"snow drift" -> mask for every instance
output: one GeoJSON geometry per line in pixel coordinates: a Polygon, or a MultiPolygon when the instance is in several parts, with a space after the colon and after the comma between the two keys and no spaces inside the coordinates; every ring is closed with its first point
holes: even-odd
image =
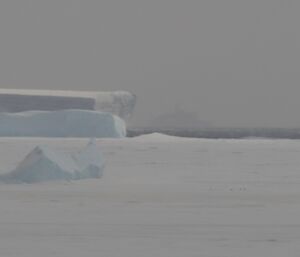
{"type": "Polygon", "coordinates": [[[63,91],[41,90],[29,90],[7,89],[0,89],[0,112],[7,112],[12,113],[37,110],[40,111],[53,111],[70,109],[93,110],[107,112],[118,116],[126,120],[132,113],[136,103],[136,96],[130,92],[124,91],[107,92],[79,91],[63,91]]]}
{"type": "Polygon", "coordinates": [[[75,180],[89,178],[99,178],[103,175],[104,161],[101,153],[94,142],[90,142],[88,146],[79,153],[75,155],[69,155],[65,153],[56,151],[48,147],[42,146],[38,146],[32,150],[18,166],[11,172],[0,177],[1,181],[12,183],[33,183],[52,180],[75,180]]]}
{"type": "Polygon", "coordinates": [[[104,137],[119,138],[126,136],[126,129],[125,122],[120,118],[111,114],[97,111],[77,110],[63,110],[61,111],[55,111],[51,112],[41,111],[32,111],[17,113],[0,113],[0,136],[5,137],[83,137],[93,137],[102,138],[104,137]]]}

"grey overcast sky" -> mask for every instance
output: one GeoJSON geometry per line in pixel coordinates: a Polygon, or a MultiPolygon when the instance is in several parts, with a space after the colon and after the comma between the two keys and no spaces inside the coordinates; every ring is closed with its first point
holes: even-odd
{"type": "Polygon", "coordinates": [[[178,102],[183,109],[197,111],[200,119],[211,122],[218,126],[247,126],[300,127],[300,1],[276,0],[92,0],[0,0],[0,87],[21,88],[91,90],[129,90],[138,95],[138,104],[133,121],[136,125],[143,125],[149,120],[160,114],[172,111],[178,102]]]}

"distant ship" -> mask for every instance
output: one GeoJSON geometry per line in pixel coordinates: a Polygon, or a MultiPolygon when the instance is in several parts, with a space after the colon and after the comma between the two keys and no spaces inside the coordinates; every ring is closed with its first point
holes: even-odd
{"type": "Polygon", "coordinates": [[[181,106],[176,105],[173,111],[169,113],[166,113],[162,114],[154,119],[150,123],[152,128],[167,129],[195,129],[200,128],[211,127],[211,123],[199,119],[198,114],[196,111],[187,111],[180,107],[181,106]]]}
{"type": "Polygon", "coordinates": [[[30,90],[8,89],[0,89],[0,112],[7,112],[12,113],[37,110],[42,111],[50,111],[71,109],[92,110],[97,110],[111,113],[125,119],[127,119],[132,113],[136,103],[136,96],[130,92],[122,91],[108,92],[86,91],[65,91],[43,90],[30,90]]]}

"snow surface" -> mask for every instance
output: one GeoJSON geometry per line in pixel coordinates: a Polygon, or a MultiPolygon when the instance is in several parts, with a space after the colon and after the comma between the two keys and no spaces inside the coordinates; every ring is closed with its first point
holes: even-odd
{"type": "MultiPolygon", "coordinates": [[[[21,257],[54,256],[65,257],[98,256],[113,257],[169,257],[251,257],[255,256],[290,257],[299,257],[300,217],[300,140],[189,140],[157,141],[124,138],[119,140],[113,139],[98,139],[97,145],[101,145],[106,163],[105,175],[102,179],[80,180],[69,183],[55,182],[38,184],[0,185],[0,256],[21,257]]],[[[74,153],[86,146],[86,139],[72,139],[0,138],[0,172],[13,169],[19,161],[23,157],[36,145],[45,145],[66,153],[74,153]]]]}
{"type": "Polygon", "coordinates": [[[125,119],[127,119],[132,113],[136,104],[136,96],[130,92],[124,91],[107,92],[87,91],[38,90],[33,90],[25,89],[27,90],[15,89],[0,89],[0,98],[2,99],[0,103],[0,111],[11,112],[18,112],[35,110],[42,111],[50,111],[57,110],[65,109],[91,109],[111,113],[125,119]],[[72,107],[77,106],[79,107],[72,107]]]}
{"type": "Polygon", "coordinates": [[[19,113],[0,113],[0,136],[3,137],[107,137],[118,138],[126,136],[126,129],[125,122],[118,117],[111,114],[97,111],[77,110],[64,110],[60,111],[55,111],[51,112],[41,111],[31,111],[19,113]]]}
{"type": "Polygon", "coordinates": [[[104,164],[104,160],[100,151],[94,142],[90,142],[83,150],[76,154],[72,155],[44,146],[36,146],[15,169],[9,173],[0,176],[0,180],[7,183],[33,183],[54,180],[73,180],[89,178],[100,178],[103,174],[104,164]]]}

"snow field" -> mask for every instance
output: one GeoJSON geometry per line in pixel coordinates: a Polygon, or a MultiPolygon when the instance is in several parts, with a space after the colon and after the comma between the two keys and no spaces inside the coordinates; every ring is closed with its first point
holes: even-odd
{"type": "MultiPolygon", "coordinates": [[[[73,256],[139,257],[168,256],[176,257],[189,256],[220,257],[287,256],[295,257],[299,255],[300,223],[299,219],[300,205],[300,141],[284,140],[224,140],[180,139],[151,135],[132,139],[98,139],[97,144],[102,149],[106,163],[106,170],[102,179],[82,180],[68,183],[62,182],[41,183],[37,184],[0,185],[0,256],[73,256]]],[[[0,138],[0,154],[1,172],[11,170],[35,145],[47,145],[62,152],[73,153],[86,146],[87,139],[4,138],[0,138]]]]}

